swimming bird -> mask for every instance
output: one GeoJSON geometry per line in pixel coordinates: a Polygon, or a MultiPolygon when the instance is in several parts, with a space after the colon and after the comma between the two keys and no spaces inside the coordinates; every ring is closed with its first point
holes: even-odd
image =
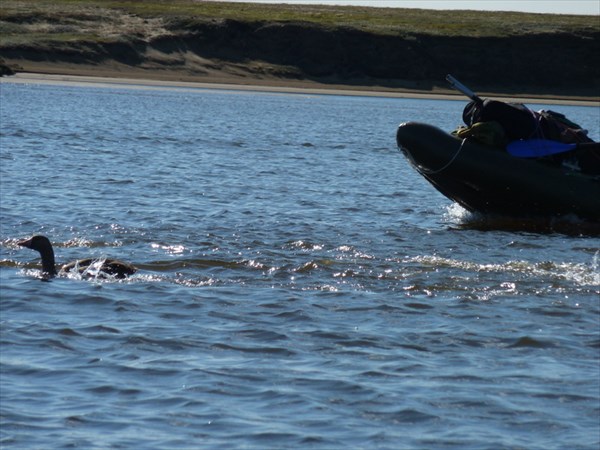
{"type": "Polygon", "coordinates": [[[59,274],[70,272],[74,270],[83,275],[92,276],[92,274],[85,271],[93,266],[94,271],[99,274],[106,274],[121,279],[126,277],[135,273],[137,269],[132,264],[114,259],[89,258],[77,260],[64,265],[57,270],[53,248],[48,238],[41,235],[37,235],[32,237],[18,242],[18,245],[38,251],[40,254],[42,262],[42,271],[44,278],[54,277],[59,274]]]}

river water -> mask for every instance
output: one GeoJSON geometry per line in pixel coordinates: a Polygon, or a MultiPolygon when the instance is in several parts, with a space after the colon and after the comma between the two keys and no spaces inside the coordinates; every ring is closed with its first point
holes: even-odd
{"type": "MultiPolygon", "coordinates": [[[[402,121],[419,120],[451,131],[459,124],[464,101],[289,94],[182,88],[18,83],[1,82],[0,355],[0,444],[1,448],[262,449],[598,449],[600,442],[600,239],[596,236],[496,227],[470,227],[471,216],[438,193],[412,169],[395,146],[395,129],[402,121]],[[133,262],[140,271],[127,281],[62,277],[42,283],[38,254],[16,242],[35,233],[49,236],[60,263],[87,256],[111,256],[133,262]]],[[[560,111],[589,129],[596,140],[600,134],[598,107],[531,105],[560,111]]]]}

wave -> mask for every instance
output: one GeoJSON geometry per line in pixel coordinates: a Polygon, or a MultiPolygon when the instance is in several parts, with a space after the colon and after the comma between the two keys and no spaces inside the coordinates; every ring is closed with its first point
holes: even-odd
{"type": "Polygon", "coordinates": [[[437,269],[447,268],[452,269],[458,269],[472,273],[506,273],[519,274],[529,277],[536,277],[556,279],[570,281],[582,286],[600,286],[599,255],[597,251],[592,260],[589,264],[546,261],[536,262],[513,260],[502,263],[495,263],[487,264],[429,255],[410,257],[400,262],[410,265],[418,264],[426,268],[437,269]]]}

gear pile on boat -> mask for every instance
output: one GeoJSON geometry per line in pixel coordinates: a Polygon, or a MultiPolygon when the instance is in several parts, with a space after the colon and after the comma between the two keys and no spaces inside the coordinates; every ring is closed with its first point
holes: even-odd
{"type": "Polygon", "coordinates": [[[413,122],[400,125],[397,132],[397,144],[416,170],[443,194],[470,211],[512,217],[545,217],[574,216],[600,223],[600,143],[593,142],[587,135],[587,131],[561,114],[553,111],[533,111],[523,105],[481,98],[449,75],[449,83],[472,99],[463,112],[464,125],[449,134],[431,125],[413,122]]]}

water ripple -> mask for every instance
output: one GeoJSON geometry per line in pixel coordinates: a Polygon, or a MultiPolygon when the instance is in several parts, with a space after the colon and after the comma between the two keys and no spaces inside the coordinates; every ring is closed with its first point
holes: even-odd
{"type": "MultiPolygon", "coordinates": [[[[502,223],[483,223],[453,206],[410,169],[396,149],[392,134],[400,120],[436,120],[440,127],[454,128],[464,102],[325,96],[298,96],[199,90],[23,85],[2,82],[0,116],[0,231],[0,446],[11,448],[111,448],[185,449],[193,448],[433,448],[442,450],[493,448],[596,448],[600,438],[598,423],[600,253],[597,235],[581,232],[577,226],[553,223],[551,229],[502,223]],[[51,237],[58,262],[108,255],[133,262],[140,270],[128,280],[60,278],[40,283],[40,256],[18,246],[18,239],[38,233],[51,237]]],[[[584,108],[566,108],[567,115],[598,135],[596,116],[584,108]]]]}

